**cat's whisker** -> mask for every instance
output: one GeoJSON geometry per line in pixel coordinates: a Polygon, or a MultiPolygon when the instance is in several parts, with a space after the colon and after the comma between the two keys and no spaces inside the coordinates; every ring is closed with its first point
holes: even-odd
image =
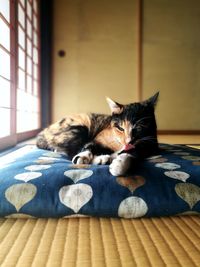
{"type": "Polygon", "coordinates": [[[146,136],[148,137],[144,137],[142,138],[137,140],[135,143],[136,144],[149,141],[149,142],[156,143],[157,142],[157,138],[156,138],[152,136],[146,136]]]}
{"type": "Polygon", "coordinates": [[[140,139],[141,140],[146,140],[153,139],[157,139],[153,136],[147,136],[140,139]]]}
{"type": "Polygon", "coordinates": [[[142,128],[148,128],[148,125],[147,125],[140,123],[136,126],[144,127],[142,128]]]}
{"type": "Polygon", "coordinates": [[[146,119],[151,118],[150,116],[145,116],[147,117],[144,117],[140,119],[137,121],[136,120],[136,124],[137,124],[142,121],[146,119]]]}

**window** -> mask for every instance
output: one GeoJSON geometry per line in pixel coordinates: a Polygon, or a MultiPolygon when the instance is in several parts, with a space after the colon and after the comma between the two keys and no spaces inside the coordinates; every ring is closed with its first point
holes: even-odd
{"type": "Polygon", "coordinates": [[[40,99],[39,76],[40,63],[39,56],[40,52],[39,39],[39,13],[38,0],[20,0],[16,1],[12,0],[1,0],[0,3],[0,149],[9,145],[13,145],[24,139],[35,135],[40,126],[40,99]]]}

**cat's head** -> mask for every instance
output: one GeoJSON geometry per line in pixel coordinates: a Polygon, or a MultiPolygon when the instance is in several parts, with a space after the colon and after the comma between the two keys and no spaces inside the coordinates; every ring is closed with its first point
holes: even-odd
{"type": "Polygon", "coordinates": [[[111,124],[113,135],[115,135],[118,142],[124,147],[129,144],[135,144],[138,142],[157,142],[157,129],[154,111],[158,98],[159,92],[146,100],[141,102],[133,103],[125,105],[120,104],[114,101],[107,97],[107,101],[111,110],[112,114],[111,124]]]}

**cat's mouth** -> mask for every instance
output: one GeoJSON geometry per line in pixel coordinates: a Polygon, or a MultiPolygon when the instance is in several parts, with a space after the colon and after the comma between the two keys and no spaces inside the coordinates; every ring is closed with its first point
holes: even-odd
{"type": "Polygon", "coordinates": [[[134,149],[135,147],[135,145],[129,143],[129,144],[124,145],[123,150],[124,151],[129,151],[134,149]]]}

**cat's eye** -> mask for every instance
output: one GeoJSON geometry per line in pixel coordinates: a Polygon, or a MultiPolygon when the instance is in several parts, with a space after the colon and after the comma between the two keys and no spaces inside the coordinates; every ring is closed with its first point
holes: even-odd
{"type": "Polygon", "coordinates": [[[115,123],[114,126],[116,128],[120,131],[123,132],[125,130],[117,123],[115,123]]]}

